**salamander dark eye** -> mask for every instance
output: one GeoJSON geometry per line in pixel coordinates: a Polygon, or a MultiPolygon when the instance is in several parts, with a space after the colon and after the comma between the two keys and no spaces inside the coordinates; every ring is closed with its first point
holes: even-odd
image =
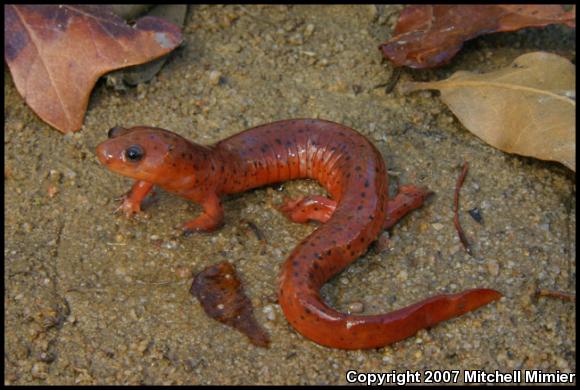
{"type": "Polygon", "coordinates": [[[127,148],[125,152],[125,157],[126,155],[127,160],[134,162],[140,161],[143,157],[144,156],[144,152],[141,146],[137,145],[132,145],[127,148]]]}

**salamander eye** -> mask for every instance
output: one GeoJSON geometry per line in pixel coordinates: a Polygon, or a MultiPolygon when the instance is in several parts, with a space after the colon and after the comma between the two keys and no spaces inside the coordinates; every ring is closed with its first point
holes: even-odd
{"type": "Polygon", "coordinates": [[[125,151],[125,155],[127,159],[128,160],[134,162],[140,161],[143,157],[145,153],[144,152],[141,146],[137,145],[133,145],[128,147],[125,151]]]}

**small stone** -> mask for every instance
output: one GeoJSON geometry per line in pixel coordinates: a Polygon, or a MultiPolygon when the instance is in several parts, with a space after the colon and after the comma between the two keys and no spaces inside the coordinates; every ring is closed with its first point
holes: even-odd
{"type": "Polygon", "coordinates": [[[220,82],[220,80],[222,76],[221,72],[216,70],[214,70],[210,72],[209,77],[209,83],[214,86],[217,86],[220,82]]]}
{"type": "Polygon", "coordinates": [[[31,372],[32,377],[39,379],[45,379],[47,376],[48,366],[46,363],[42,362],[38,362],[33,365],[31,372]]]}
{"type": "Polygon", "coordinates": [[[443,229],[444,227],[444,225],[440,223],[433,223],[432,226],[436,231],[439,231],[443,229]]]}
{"type": "Polygon", "coordinates": [[[489,260],[487,264],[487,268],[489,273],[494,277],[497,277],[499,273],[499,265],[497,261],[495,260],[489,260]]]}
{"type": "Polygon", "coordinates": [[[298,46],[303,44],[304,42],[304,38],[302,34],[295,34],[291,36],[287,40],[289,44],[298,46]]]}
{"type": "Polygon", "coordinates": [[[274,321],[276,318],[276,316],[272,305],[266,305],[268,306],[264,306],[263,311],[264,314],[266,314],[266,318],[270,321],[274,321]]]}
{"type": "Polygon", "coordinates": [[[364,310],[364,304],[361,302],[352,302],[347,306],[348,313],[362,313],[364,310]]]}
{"type": "Polygon", "coordinates": [[[191,268],[191,267],[182,266],[178,266],[175,271],[177,278],[182,279],[188,279],[192,277],[193,276],[193,272],[191,268]]]}

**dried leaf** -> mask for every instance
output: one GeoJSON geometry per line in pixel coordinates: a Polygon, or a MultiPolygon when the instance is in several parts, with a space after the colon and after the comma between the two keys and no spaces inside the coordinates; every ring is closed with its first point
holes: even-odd
{"type": "Polygon", "coordinates": [[[441,93],[441,97],[466,128],[489,144],[503,151],[546,160],[558,161],[575,171],[575,66],[563,57],[543,52],[535,52],[520,56],[509,66],[500,70],[484,74],[476,74],[464,71],[457,72],[446,80],[435,82],[409,82],[401,85],[403,92],[407,92],[426,89],[438,89],[441,93]]]}
{"type": "Polygon", "coordinates": [[[445,64],[461,49],[463,42],[481,35],[495,32],[512,31],[528,27],[541,27],[551,24],[565,24],[571,27],[575,28],[575,6],[571,6],[567,12],[564,5],[521,5],[416,5],[405,8],[401,14],[391,39],[380,46],[385,56],[397,66],[405,66],[418,69],[429,68],[445,64]]]}
{"type": "MultiPolygon", "coordinates": [[[[108,86],[112,86],[117,90],[127,90],[127,86],[133,86],[150,81],[162,68],[168,59],[168,56],[163,56],[156,60],[140,65],[133,66],[112,72],[106,75],[106,81],[108,86]]],[[[172,23],[182,28],[184,24],[188,6],[183,4],[161,4],[153,7],[146,15],[160,18],[172,23]]],[[[118,9],[123,6],[127,12],[129,7],[136,7],[135,5],[129,6],[113,5],[115,12],[119,15],[118,9]]]]}
{"type": "Polygon", "coordinates": [[[179,28],[161,19],[149,17],[140,18],[133,27],[127,25],[124,20],[114,14],[109,6],[71,5],[5,5],[5,59],[9,67],[16,87],[27,103],[43,120],[65,133],[80,130],[91,91],[99,77],[112,70],[146,62],[164,55],[178,46],[182,39],[179,28]]]}
{"type": "Polygon", "coordinates": [[[270,342],[268,334],[261,328],[254,318],[252,304],[245,294],[241,284],[232,265],[228,262],[224,262],[208,267],[199,273],[195,278],[190,291],[199,300],[207,315],[214,319],[234,328],[245,334],[253,344],[262,347],[268,347],[270,342]]]}

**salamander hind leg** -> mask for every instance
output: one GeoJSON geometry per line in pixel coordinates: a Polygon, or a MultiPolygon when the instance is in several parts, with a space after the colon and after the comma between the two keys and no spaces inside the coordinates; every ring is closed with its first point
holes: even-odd
{"type": "Polygon", "coordinates": [[[297,199],[287,200],[277,209],[280,211],[289,219],[294,222],[301,223],[306,223],[310,220],[312,220],[324,223],[329,220],[336,208],[337,202],[326,197],[317,195],[313,195],[297,199]]]}
{"type": "Polygon", "coordinates": [[[398,192],[394,198],[387,201],[387,215],[382,229],[389,229],[412,210],[420,208],[428,197],[434,193],[425,187],[419,187],[412,185],[404,185],[399,188],[398,192]]]}
{"type": "Polygon", "coordinates": [[[224,216],[223,207],[219,198],[217,195],[213,195],[206,198],[201,204],[203,208],[202,214],[196,218],[183,224],[182,228],[184,235],[189,235],[195,232],[210,232],[215,230],[223,224],[224,216]]]}

